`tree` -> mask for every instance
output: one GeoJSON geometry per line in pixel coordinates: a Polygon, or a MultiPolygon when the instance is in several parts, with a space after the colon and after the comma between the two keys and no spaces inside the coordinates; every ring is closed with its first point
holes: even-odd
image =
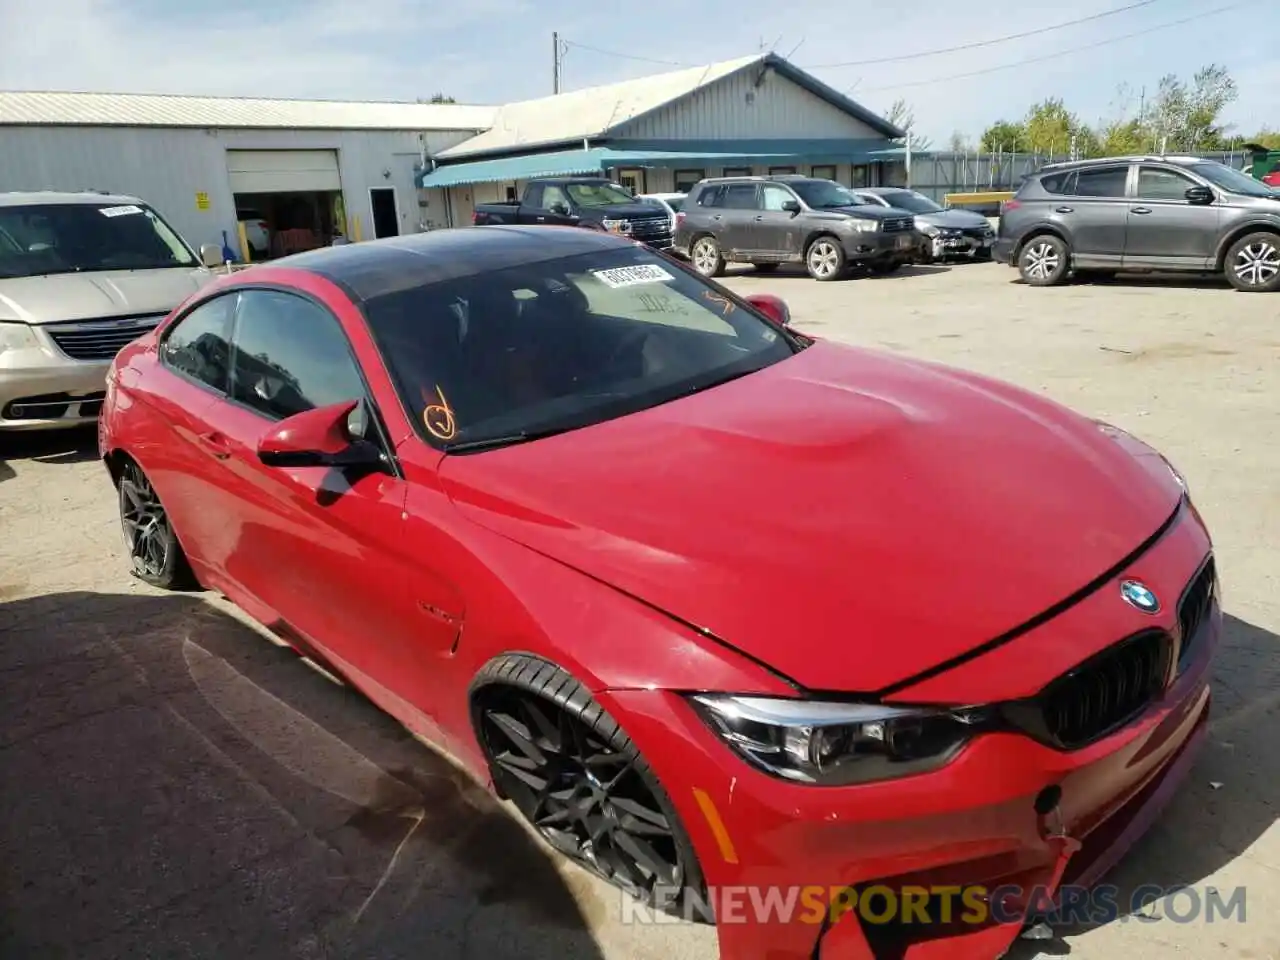
{"type": "Polygon", "coordinates": [[[441,92],[437,92],[431,96],[428,102],[432,104],[454,104],[457,102],[455,98],[446,95],[441,92]]]}
{"type": "Polygon", "coordinates": [[[949,152],[962,154],[973,152],[974,148],[964,133],[958,130],[953,132],[949,140],[948,146],[949,152]]]}
{"type": "Polygon", "coordinates": [[[1097,135],[1098,145],[1097,156],[1120,156],[1141,154],[1150,148],[1150,136],[1140,119],[1116,119],[1101,127],[1097,135]]]}
{"type": "Polygon", "coordinates": [[[1228,128],[1220,123],[1222,111],[1238,98],[1238,92],[1234,80],[1224,66],[1212,64],[1197,71],[1189,84],[1172,73],[1161,78],[1150,116],[1150,130],[1156,149],[1198,152],[1219,149],[1224,146],[1228,128]]]}
{"type": "Polygon", "coordinates": [[[999,120],[984,130],[981,136],[979,145],[981,152],[1014,152],[1027,149],[1028,141],[1026,128],[1022,123],[999,120]]]}
{"type": "Polygon", "coordinates": [[[1027,146],[1031,153],[1060,154],[1071,154],[1084,157],[1093,155],[1097,148],[1097,136],[1077,116],[1067,109],[1062,98],[1051,98],[1031,106],[1023,123],[1026,132],[1027,146]]]}
{"type": "Polygon", "coordinates": [[[892,104],[886,118],[890,123],[907,132],[907,138],[913,151],[926,151],[932,143],[930,139],[916,132],[915,125],[914,111],[904,99],[898,99],[892,104]]]}

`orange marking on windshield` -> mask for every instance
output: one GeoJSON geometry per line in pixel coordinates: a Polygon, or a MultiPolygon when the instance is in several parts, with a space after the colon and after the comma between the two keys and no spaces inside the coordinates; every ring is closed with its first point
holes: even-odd
{"type": "Polygon", "coordinates": [[[734,309],[734,305],[728,298],[713,291],[708,290],[703,293],[704,298],[722,308],[722,313],[726,318],[734,309]]]}
{"type": "MultiPolygon", "coordinates": [[[[456,422],[454,414],[441,388],[437,385],[435,389],[439,402],[434,404],[428,404],[423,411],[423,420],[428,431],[437,438],[443,441],[452,440],[456,434],[456,422]]],[[[424,399],[429,399],[424,388],[424,399]]]]}

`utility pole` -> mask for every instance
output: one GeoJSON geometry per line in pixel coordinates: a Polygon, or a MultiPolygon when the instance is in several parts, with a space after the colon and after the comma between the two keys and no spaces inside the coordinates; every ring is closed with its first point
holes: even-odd
{"type": "Polygon", "coordinates": [[[553,94],[559,94],[561,87],[561,44],[559,38],[558,32],[553,32],[553,94]]]}

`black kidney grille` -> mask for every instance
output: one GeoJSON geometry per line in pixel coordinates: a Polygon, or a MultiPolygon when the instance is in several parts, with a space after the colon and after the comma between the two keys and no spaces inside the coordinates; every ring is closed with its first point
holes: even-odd
{"type": "Polygon", "coordinates": [[[1190,662],[1197,646],[1201,629],[1208,620],[1215,601],[1216,567],[1214,558],[1210,557],[1188,586],[1179,603],[1178,614],[1180,633],[1178,672],[1182,673],[1190,662]]]}
{"type": "Polygon", "coordinates": [[[1056,680],[1038,697],[1045,730],[1056,745],[1064,749],[1077,749],[1102,738],[1127,723],[1147,708],[1163,688],[1167,672],[1170,649],[1168,634],[1152,630],[1123,640],[1056,680]]]}

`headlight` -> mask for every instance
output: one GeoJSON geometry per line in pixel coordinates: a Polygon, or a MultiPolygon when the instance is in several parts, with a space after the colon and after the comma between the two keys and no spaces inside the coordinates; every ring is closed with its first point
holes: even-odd
{"type": "Polygon", "coordinates": [[[622,234],[631,234],[631,225],[629,221],[618,219],[602,219],[602,227],[607,231],[622,234]]]}
{"type": "Polygon", "coordinates": [[[1185,478],[1166,456],[1144,441],[1124,429],[1100,420],[1093,421],[1102,433],[1114,439],[1131,443],[1157,456],[1164,464],[1183,491],[1189,495],[1189,486],[1185,478]]]}
{"type": "Polygon", "coordinates": [[[869,219],[853,218],[848,221],[850,226],[855,232],[866,233],[876,232],[880,229],[880,225],[879,221],[869,219]]]}
{"type": "Polygon", "coordinates": [[[939,229],[936,225],[925,223],[918,225],[918,229],[927,236],[932,237],[936,237],[940,233],[939,229]]]}
{"type": "Polygon", "coordinates": [[[39,343],[32,329],[26,323],[0,322],[0,355],[5,352],[39,347],[39,343]]]}
{"type": "Polygon", "coordinates": [[[695,707],[715,732],[744,759],[774,776],[801,783],[830,786],[870,782],[927,771],[944,764],[994,716],[994,711],[979,707],[952,709],[901,707],[878,704],[841,703],[723,695],[699,695],[692,698],[695,707]]]}

